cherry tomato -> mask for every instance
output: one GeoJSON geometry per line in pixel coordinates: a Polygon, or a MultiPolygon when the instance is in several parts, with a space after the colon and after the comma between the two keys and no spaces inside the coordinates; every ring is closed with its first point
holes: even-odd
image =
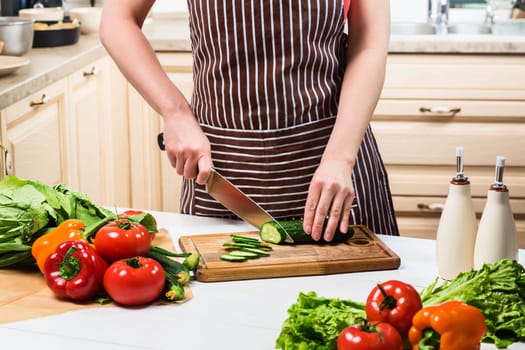
{"type": "Polygon", "coordinates": [[[386,322],[392,324],[402,336],[407,334],[412,324],[412,318],[422,306],[420,295],[414,287],[401,281],[391,280],[380,284],[373,288],[367,299],[365,309],[368,321],[372,323],[377,322],[386,322]]]}
{"type": "Polygon", "coordinates": [[[165,272],[162,267],[156,260],[145,257],[134,257],[132,258],[124,259],[113,262],[105,271],[103,279],[103,284],[106,291],[113,301],[119,304],[127,306],[140,305],[150,303],[158,298],[162,292],[165,285],[165,272]]]}
{"type": "Polygon", "coordinates": [[[393,326],[387,323],[379,323],[375,325],[369,324],[349,326],[342,330],[338,337],[337,344],[337,350],[402,350],[403,342],[401,336],[393,326]]]}
{"type": "Polygon", "coordinates": [[[122,259],[138,256],[145,256],[148,252],[151,246],[151,238],[147,229],[139,223],[133,222],[127,219],[114,220],[103,226],[97,231],[94,242],[97,252],[109,263],[122,259]]]}

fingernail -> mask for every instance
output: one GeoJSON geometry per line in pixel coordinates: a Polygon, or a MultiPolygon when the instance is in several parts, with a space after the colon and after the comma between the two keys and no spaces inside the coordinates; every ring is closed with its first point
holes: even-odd
{"type": "Polygon", "coordinates": [[[311,225],[307,225],[304,230],[305,232],[306,233],[310,233],[311,231],[311,225]]]}

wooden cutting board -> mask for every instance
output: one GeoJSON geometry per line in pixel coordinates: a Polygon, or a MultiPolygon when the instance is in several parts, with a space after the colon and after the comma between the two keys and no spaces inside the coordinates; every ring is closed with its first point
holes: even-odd
{"type": "MultiPolygon", "coordinates": [[[[393,269],[397,269],[400,265],[400,258],[383,242],[365,226],[358,225],[353,227],[355,234],[344,243],[330,244],[272,245],[273,249],[268,257],[261,257],[257,259],[249,259],[243,262],[232,262],[220,260],[220,256],[227,253],[223,246],[224,242],[231,242],[231,233],[224,233],[182,236],[179,240],[180,248],[185,252],[195,252],[200,254],[201,259],[196,274],[196,280],[207,282],[282,277],[332,274],[350,272],[393,269]]],[[[236,232],[236,234],[259,238],[258,232],[236,232]]]]}

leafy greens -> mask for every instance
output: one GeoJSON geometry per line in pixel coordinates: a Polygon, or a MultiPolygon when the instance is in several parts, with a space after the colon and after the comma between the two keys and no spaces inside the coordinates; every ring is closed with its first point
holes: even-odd
{"type": "Polygon", "coordinates": [[[101,220],[109,218],[116,218],[116,214],[105,208],[93,202],[85,195],[74,191],[64,184],[49,186],[37,181],[21,179],[9,174],[0,183],[0,267],[10,266],[15,264],[32,263],[31,248],[32,242],[49,229],[55,227],[65,220],[73,218],[82,220],[88,229],[92,226],[99,224],[101,220]]]}
{"type": "Polygon", "coordinates": [[[337,338],[340,332],[348,325],[358,323],[359,319],[365,318],[364,303],[355,302],[351,300],[336,299],[320,297],[314,292],[302,293],[298,296],[297,303],[293,304],[288,310],[289,317],[285,320],[279,336],[276,342],[276,347],[280,349],[291,350],[337,350],[337,338]]]}

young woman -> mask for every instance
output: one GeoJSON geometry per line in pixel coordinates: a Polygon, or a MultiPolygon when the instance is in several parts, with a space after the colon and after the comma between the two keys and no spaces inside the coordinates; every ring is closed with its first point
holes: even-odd
{"type": "Polygon", "coordinates": [[[164,118],[164,133],[167,155],[176,172],[184,177],[181,205],[183,213],[208,216],[235,217],[205,193],[204,185],[213,166],[277,219],[304,219],[304,230],[316,239],[322,237],[330,241],[338,225],[344,233],[349,224],[364,224],[376,233],[398,235],[387,175],[369,124],[383,85],[389,39],[390,13],[388,0],[314,0],[188,0],[193,59],[194,90],[191,103],[187,101],[162,69],[141,27],[155,0],[106,0],[100,30],[101,40],[123,73],[147,101],[164,118]],[[328,223],[323,232],[323,223],[328,216],[328,223]]]}

